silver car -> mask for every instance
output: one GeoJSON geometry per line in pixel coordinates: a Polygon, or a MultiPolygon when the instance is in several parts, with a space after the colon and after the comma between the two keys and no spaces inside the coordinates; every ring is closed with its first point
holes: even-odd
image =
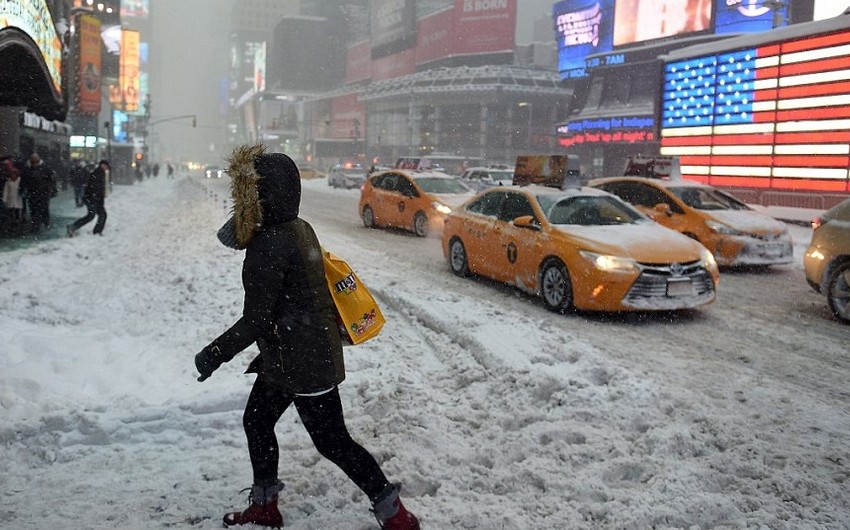
{"type": "Polygon", "coordinates": [[[358,188],[362,185],[366,177],[366,170],[361,167],[357,166],[352,168],[340,167],[334,167],[327,176],[328,185],[332,187],[349,189],[358,188]]]}

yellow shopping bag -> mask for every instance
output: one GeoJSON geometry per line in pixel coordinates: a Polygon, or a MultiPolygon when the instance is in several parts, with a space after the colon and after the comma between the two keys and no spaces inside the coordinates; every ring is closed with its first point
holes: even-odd
{"type": "Polygon", "coordinates": [[[352,345],[361,343],[377,336],[385,323],[385,319],[377,303],[369,291],[346,261],[330,252],[323,249],[323,259],[326,278],[330,292],[337,309],[340,332],[344,345],[352,345]]]}

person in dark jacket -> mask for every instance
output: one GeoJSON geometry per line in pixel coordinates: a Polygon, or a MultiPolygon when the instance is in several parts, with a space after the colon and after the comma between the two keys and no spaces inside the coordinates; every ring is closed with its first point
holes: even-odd
{"type": "Polygon", "coordinates": [[[242,269],[242,280],[245,293],[242,316],[235,324],[196,355],[195,365],[203,382],[221,365],[255,342],[261,354],[249,364],[248,372],[257,374],[244,411],[243,422],[253,474],[250,505],[245,511],[225,514],[224,522],[227,526],[249,524],[278,527],[283,524],[277,504],[279,491],[284,487],[277,477],[279,450],[274,427],[285,411],[293,404],[319,453],[337,465],[371,499],[374,514],[383,530],[419,530],[419,522],[399,500],[400,485],[390,483],[371,454],[351,438],[345,424],[338,386],[345,378],[341,339],[336,320],[336,311],[326,283],[320,244],[311,225],[299,217],[301,189],[299,170],[285,153],[267,153],[260,144],[236,148],[228,161],[234,205],[233,215],[218,233],[219,240],[229,247],[246,251],[242,269]]]}
{"type": "Polygon", "coordinates": [[[88,175],[83,194],[83,201],[87,209],[86,215],[67,226],[67,233],[68,237],[73,237],[76,231],[92,220],[97,216],[97,220],[92,234],[102,235],[107,217],[105,206],[105,199],[107,187],[108,174],[110,167],[109,160],[101,160],[96,168],[88,175]]]}
{"type": "Polygon", "coordinates": [[[26,195],[30,210],[31,232],[38,233],[42,227],[49,228],[50,222],[49,204],[57,189],[54,171],[45,164],[38,154],[33,153],[21,175],[21,193],[26,195]]]}
{"type": "Polygon", "coordinates": [[[70,177],[74,192],[75,204],[78,208],[84,205],[83,196],[88,175],[84,162],[80,159],[75,161],[75,162],[70,172],[70,177]]]}

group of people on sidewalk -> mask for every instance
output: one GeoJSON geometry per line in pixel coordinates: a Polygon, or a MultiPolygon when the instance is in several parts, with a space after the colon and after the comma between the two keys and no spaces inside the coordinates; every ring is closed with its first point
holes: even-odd
{"type": "MultiPolygon", "coordinates": [[[[4,234],[15,236],[27,233],[38,234],[43,230],[51,228],[50,201],[58,195],[58,189],[56,171],[43,161],[39,155],[34,153],[23,163],[11,156],[0,158],[0,188],[2,188],[2,202],[0,210],[0,229],[4,234]]],[[[102,234],[106,220],[106,212],[104,206],[104,199],[109,189],[109,162],[103,159],[92,172],[81,161],[77,161],[70,172],[71,182],[74,188],[75,206],[80,207],[84,206],[88,209],[86,215],[67,227],[69,237],[81,227],[97,217],[94,234],[102,234]]]]}
{"type": "Polygon", "coordinates": [[[56,172],[44,162],[38,154],[34,153],[23,164],[12,157],[4,157],[0,166],[0,181],[2,185],[2,195],[3,207],[2,226],[5,232],[16,233],[22,230],[29,216],[29,231],[37,234],[44,228],[50,228],[50,200],[58,194],[56,172]]]}

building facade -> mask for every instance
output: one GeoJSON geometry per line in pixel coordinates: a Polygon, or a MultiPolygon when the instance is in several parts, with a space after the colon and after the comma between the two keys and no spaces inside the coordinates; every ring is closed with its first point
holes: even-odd
{"type": "Polygon", "coordinates": [[[557,78],[552,28],[546,28],[529,44],[517,44],[517,22],[524,17],[547,18],[547,13],[520,12],[516,0],[402,2],[364,1],[342,2],[332,8],[323,2],[302,2],[299,15],[282,17],[266,44],[264,65],[253,64],[257,71],[266,71],[265,82],[236,102],[237,114],[245,125],[245,137],[291,153],[297,158],[323,166],[338,163],[386,164],[401,156],[446,153],[511,163],[519,152],[549,152],[555,148],[556,124],[564,119],[570,90],[560,85],[557,78]],[[291,56],[298,44],[313,52],[300,60],[291,56]]]}

